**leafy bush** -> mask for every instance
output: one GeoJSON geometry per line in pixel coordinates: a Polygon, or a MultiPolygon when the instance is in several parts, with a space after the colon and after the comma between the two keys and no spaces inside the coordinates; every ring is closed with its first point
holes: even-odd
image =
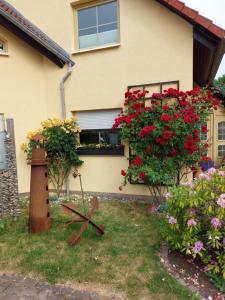
{"type": "Polygon", "coordinates": [[[201,131],[204,133],[208,132],[206,126],[202,126],[207,120],[210,112],[218,107],[219,101],[214,98],[211,90],[196,88],[192,91],[184,92],[170,88],[162,94],[153,94],[150,101],[146,101],[147,90],[143,92],[139,90],[125,93],[124,109],[116,120],[113,129],[117,128],[121,128],[121,138],[128,143],[133,154],[134,158],[127,169],[121,171],[121,175],[124,176],[124,186],[130,180],[144,182],[155,195],[162,195],[161,190],[161,186],[173,185],[177,180],[180,171],[186,169],[184,174],[188,172],[188,168],[193,166],[196,162],[200,161],[201,157],[206,155],[209,144],[205,142],[201,142],[200,135],[201,131]]]}
{"type": "Polygon", "coordinates": [[[45,148],[47,155],[48,165],[48,169],[49,177],[55,188],[57,192],[57,196],[59,197],[63,187],[66,178],[69,174],[72,168],[79,166],[83,163],[79,158],[75,147],[79,144],[79,135],[80,129],[77,124],[75,119],[71,118],[64,120],[53,118],[54,119],[49,119],[42,122],[42,127],[36,131],[28,132],[27,136],[28,142],[21,145],[21,149],[25,152],[27,157],[27,161],[30,162],[32,153],[32,149],[37,147],[41,147],[45,148]],[[41,140],[36,141],[35,137],[38,133],[41,138],[41,140]]]}
{"type": "Polygon", "coordinates": [[[171,189],[171,193],[167,194],[168,214],[168,225],[167,239],[171,248],[181,251],[196,258],[198,256],[206,266],[205,270],[222,276],[225,280],[225,172],[210,168],[207,173],[203,173],[192,183],[179,186],[171,189]]]}

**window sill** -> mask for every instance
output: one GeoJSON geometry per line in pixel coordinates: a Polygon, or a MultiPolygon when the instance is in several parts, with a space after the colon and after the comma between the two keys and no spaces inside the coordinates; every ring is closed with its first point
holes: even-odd
{"type": "Polygon", "coordinates": [[[124,148],[122,145],[121,147],[108,149],[104,148],[94,148],[86,147],[79,148],[78,147],[77,152],[79,155],[92,156],[124,156],[124,148]]]}
{"type": "Polygon", "coordinates": [[[0,51],[0,56],[8,57],[10,55],[7,53],[1,53],[0,51]]]}
{"type": "Polygon", "coordinates": [[[120,47],[121,44],[119,43],[115,43],[113,44],[109,44],[104,46],[89,48],[77,50],[72,52],[71,54],[74,55],[84,53],[97,51],[107,49],[113,48],[120,47]]]}

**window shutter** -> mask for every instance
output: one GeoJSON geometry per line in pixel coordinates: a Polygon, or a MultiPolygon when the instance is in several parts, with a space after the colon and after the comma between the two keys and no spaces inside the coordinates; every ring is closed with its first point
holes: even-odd
{"type": "Polygon", "coordinates": [[[4,132],[0,132],[0,170],[2,170],[6,169],[6,154],[5,143],[6,133],[4,132]]]}
{"type": "Polygon", "coordinates": [[[78,124],[82,130],[106,129],[111,129],[114,123],[115,119],[121,111],[120,109],[116,109],[114,110],[105,110],[91,111],[87,111],[77,112],[76,115],[78,120],[78,124]]]}

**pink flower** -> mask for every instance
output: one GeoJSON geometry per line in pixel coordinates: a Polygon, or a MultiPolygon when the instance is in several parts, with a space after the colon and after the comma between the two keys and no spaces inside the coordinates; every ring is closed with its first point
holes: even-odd
{"type": "Polygon", "coordinates": [[[211,223],[214,228],[217,228],[221,226],[221,221],[217,218],[215,217],[211,219],[211,223]]]}
{"type": "Polygon", "coordinates": [[[220,171],[219,170],[218,175],[224,177],[225,176],[225,172],[224,171],[220,171]]]}
{"type": "Polygon", "coordinates": [[[172,216],[170,216],[168,221],[170,225],[171,224],[173,225],[176,224],[177,224],[177,222],[176,218],[175,218],[172,216]]]}
{"type": "Polygon", "coordinates": [[[200,180],[211,180],[211,176],[210,178],[209,174],[205,173],[200,173],[198,177],[200,180]]]}
{"type": "Polygon", "coordinates": [[[221,194],[217,201],[217,203],[220,207],[225,208],[225,194],[221,194]]]}
{"type": "Polygon", "coordinates": [[[190,226],[194,226],[198,223],[193,219],[189,219],[191,220],[188,220],[187,224],[190,228],[190,226]]]}
{"type": "Polygon", "coordinates": [[[223,239],[223,244],[225,247],[225,236],[223,239]]]}
{"type": "Polygon", "coordinates": [[[198,253],[202,250],[203,246],[203,243],[201,241],[197,241],[197,243],[196,241],[193,248],[193,252],[197,254],[198,253]]]}
{"type": "Polygon", "coordinates": [[[211,175],[215,174],[217,171],[215,168],[211,168],[207,170],[209,171],[207,173],[211,175]]]}

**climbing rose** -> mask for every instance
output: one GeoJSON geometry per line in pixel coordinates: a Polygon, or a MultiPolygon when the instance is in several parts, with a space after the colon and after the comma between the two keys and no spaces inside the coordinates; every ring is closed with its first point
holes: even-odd
{"type": "Polygon", "coordinates": [[[166,140],[168,140],[175,135],[175,133],[170,131],[164,131],[163,134],[163,138],[166,140]]]}
{"type": "Polygon", "coordinates": [[[196,253],[196,254],[200,252],[201,251],[203,247],[203,243],[200,241],[196,241],[198,242],[195,242],[193,249],[194,253],[196,253]]]}
{"type": "Polygon", "coordinates": [[[169,122],[171,120],[171,116],[170,116],[166,114],[165,114],[161,116],[160,120],[162,121],[169,122]]]}
{"type": "Polygon", "coordinates": [[[202,128],[202,133],[207,133],[208,132],[207,127],[208,126],[202,126],[201,130],[202,128]]]}
{"type": "Polygon", "coordinates": [[[171,224],[173,225],[177,223],[176,217],[175,219],[173,216],[170,216],[168,221],[170,225],[171,224]]]}
{"type": "Polygon", "coordinates": [[[133,164],[137,166],[140,166],[142,163],[142,158],[141,160],[140,156],[135,156],[137,157],[133,160],[133,164]]]}
{"type": "Polygon", "coordinates": [[[168,111],[169,110],[169,106],[168,105],[164,105],[163,107],[162,105],[162,109],[165,111],[168,111]]]}
{"type": "Polygon", "coordinates": [[[146,175],[145,172],[140,172],[139,174],[139,178],[142,180],[144,180],[146,175]]]}
{"type": "Polygon", "coordinates": [[[190,226],[194,226],[198,223],[193,219],[189,219],[191,220],[188,220],[187,224],[190,228],[190,226]]]}
{"type": "Polygon", "coordinates": [[[217,201],[217,203],[220,207],[225,208],[225,194],[221,194],[217,201]]]}
{"type": "Polygon", "coordinates": [[[220,227],[221,225],[221,221],[217,218],[212,218],[211,221],[212,226],[216,228],[220,227]]]}
{"type": "Polygon", "coordinates": [[[153,125],[149,125],[151,126],[145,126],[141,131],[139,134],[139,137],[143,137],[150,134],[150,133],[156,129],[157,128],[153,125]]]}
{"type": "Polygon", "coordinates": [[[121,170],[121,175],[125,177],[126,175],[126,171],[125,170],[121,170]]]}

